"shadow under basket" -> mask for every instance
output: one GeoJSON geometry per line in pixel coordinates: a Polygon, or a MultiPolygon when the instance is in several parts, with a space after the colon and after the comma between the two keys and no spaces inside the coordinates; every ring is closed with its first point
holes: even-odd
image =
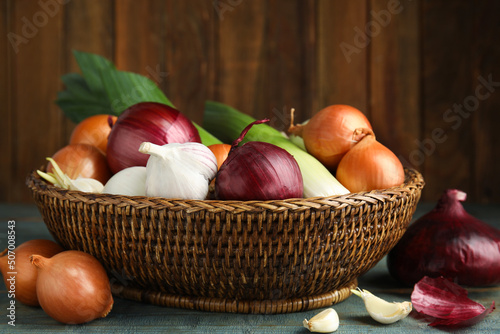
{"type": "Polygon", "coordinates": [[[219,312],[274,314],[303,311],[330,306],[351,296],[350,289],[357,287],[357,278],[370,269],[394,247],[406,230],[418,203],[424,183],[421,173],[407,168],[405,184],[389,189],[338,196],[266,201],[181,200],[152,197],[133,197],[63,190],[45,183],[34,170],[27,178],[27,184],[50,232],[63,247],[86,252],[96,257],[108,271],[114,296],[165,306],[219,312]]]}

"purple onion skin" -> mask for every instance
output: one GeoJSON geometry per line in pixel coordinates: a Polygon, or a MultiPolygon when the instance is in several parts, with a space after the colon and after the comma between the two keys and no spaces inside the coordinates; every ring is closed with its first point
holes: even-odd
{"type": "Polygon", "coordinates": [[[141,102],[130,107],[121,114],[112,128],[108,139],[107,154],[108,165],[114,174],[127,167],[140,166],[146,166],[149,156],[138,151],[139,147],[142,142],[150,142],[159,145],[170,143],[201,142],[199,134],[196,128],[191,121],[177,110],[164,104],[152,102],[141,102]]]}
{"type": "Polygon", "coordinates": [[[269,143],[261,142],[248,142],[239,147],[233,147],[230,152],[226,161],[222,164],[216,177],[215,186],[215,194],[216,198],[224,200],[280,200],[290,198],[299,198],[303,196],[303,181],[299,166],[291,154],[277,146],[269,143]]]}
{"type": "Polygon", "coordinates": [[[395,247],[389,253],[387,257],[387,263],[390,274],[397,280],[409,286],[413,285],[425,276],[434,277],[442,276],[450,279],[458,284],[468,286],[488,286],[500,284],[500,231],[467,213],[459,201],[465,199],[465,193],[451,188],[445,192],[435,208],[412,224],[395,247]]]}

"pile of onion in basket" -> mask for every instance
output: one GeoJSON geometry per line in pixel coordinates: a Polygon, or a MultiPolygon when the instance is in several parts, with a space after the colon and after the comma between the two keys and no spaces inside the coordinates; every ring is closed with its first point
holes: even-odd
{"type": "Polygon", "coordinates": [[[253,200],[276,200],[292,198],[340,195],[401,185],[405,178],[402,164],[392,152],[377,141],[369,121],[361,111],[346,105],[331,105],[320,111],[304,124],[290,126],[289,137],[268,125],[221,103],[206,101],[202,128],[184,116],[150,79],[136,74],[117,70],[112,62],[95,54],[73,51],[82,74],[71,73],[61,77],[67,89],[58,94],[57,103],[67,117],[78,124],[72,134],[69,144],[53,155],[45,171],[38,172],[47,181],[61,188],[99,193],[134,196],[153,196],[184,199],[253,200]]]}
{"type": "MultiPolygon", "coordinates": [[[[62,76],[67,89],[59,94],[57,103],[70,119],[78,123],[67,146],[53,154],[45,171],[37,171],[48,182],[65,189],[128,196],[156,196],[168,198],[234,200],[277,200],[289,198],[339,195],[398,186],[404,182],[404,168],[392,152],[376,140],[372,127],[361,111],[347,105],[334,105],[324,108],[303,124],[290,126],[288,134],[283,134],[266,124],[267,120],[259,121],[224,104],[210,101],[205,104],[203,127],[193,123],[177,110],[152,81],[136,74],[117,70],[111,62],[99,56],[75,51],[75,57],[83,73],[62,76]]],[[[436,209],[409,229],[408,237],[389,253],[391,274],[399,281],[414,287],[410,302],[389,303],[360,288],[351,291],[363,300],[368,314],[379,323],[389,324],[405,318],[412,310],[412,303],[418,311],[434,319],[433,325],[470,325],[482,319],[494,309],[494,304],[487,309],[467,298],[467,292],[449,279],[471,285],[470,274],[477,269],[459,257],[465,251],[449,245],[440,255],[462,264],[459,275],[451,269],[432,266],[423,253],[418,251],[421,236],[430,242],[428,222],[443,221],[442,230],[456,230],[454,235],[446,234],[447,239],[474,237],[474,240],[488,240],[492,250],[490,258],[482,257],[482,266],[495,269],[494,276],[486,276],[478,285],[498,284],[500,256],[500,232],[477,222],[473,222],[474,230],[451,228],[473,220],[457,203],[465,198],[459,193],[447,192],[436,209]],[[428,264],[428,269],[417,272],[403,266],[411,254],[411,265],[421,267],[418,261],[428,264]]],[[[17,275],[16,282],[23,282],[24,289],[17,289],[15,298],[29,305],[40,305],[52,318],[65,323],[80,323],[107,316],[114,302],[109,292],[109,281],[101,265],[89,255],[82,256],[80,252],[63,250],[44,241],[31,241],[16,248],[18,265],[26,266],[17,275]],[[86,278],[77,282],[95,286],[103,294],[97,299],[79,294],[67,299],[67,291],[82,291],[68,275],[71,270],[69,263],[80,267],[86,278]],[[92,314],[76,309],[75,305],[95,309],[92,314]]],[[[302,324],[311,331],[332,332],[338,328],[340,319],[336,311],[330,307],[302,324]]],[[[7,249],[0,258],[0,268],[8,288],[9,254],[7,249]]],[[[477,258],[482,251],[468,247],[468,252],[477,258]]],[[[435,259],[439,251],[427,245],[435,259]]],[[[432,234],[445,233],[433,228],[432,234]]]]}
{"type": "MultiPolygon", "coordinates": [[[[141,102],[131,106],[118,116],[99,114],[85,119],[74,129],[69,144],[54,154],[49,160],[47,172],[37,171],[43,178],[55,185],[67,189],[119,195],[140,196],[154,196],[185,199],[252,200],[276,200],[292,198],[334,195],[388,188],[402,184],[404,180],[404,172],[402,164],[392,152],[376,140],[370,124],[361,111],[347,105],[334,105],[321,110],[304,125],[291,126],[290,133],[302,135],[305,150],[300,148],[279,133],[268,135],[273,129],[262,120],[249,123],[232,143],[203,144],[196,126],[176,109],[164,104],[152,102],[141,102]],[[251,140],[239,146],[248,134],[252,138],[259,137],[263,140],[251,140]],[[336,177],[329,171],[336,171],[336,177]]],[[[225,117],[228,123],[240,121],[241,113],[235,111],[225,117]]]]}

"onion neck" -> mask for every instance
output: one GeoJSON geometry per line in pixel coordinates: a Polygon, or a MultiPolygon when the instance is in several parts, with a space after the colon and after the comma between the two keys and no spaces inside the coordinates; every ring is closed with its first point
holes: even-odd
{"type": "Polygon", "coordinates": [[[110,114],[107,119],[108,124],[111,129],[112,129],[114,125],[113,118],[110,114]]]}
{"type": "Polygon", "coordinates": [[[49,259],[46,258],[40,255],[32,255],[30,258],[30,262],[36,267],[39,269],[41,269],[45,267],[46,263],[49,259]]]}
{"type": "Polygon", "coordinates": [[[447,214],[462,215],[467,214],[461,203],[466,200],[467,195],[465,192],[455,189],[447,189],[443,194],[439,200],[435,208],[436,211],[446,212],[447,214]]]}
{"type": "Polygon", "coordinates": [[[271,121],[268,119],[261,119],[263,120],[258,120],[251,123],[245,127],[238,138],[233,142],[231,150],[239,145],[239,144],[244,138],[248,132],[253,126],[254,125],[263,123],[271,121]]]}
{"type": "Polygon", "coordinates": [[[291,124],[287,131],[288,131],[289,134],[292,134],[299,137],[303,137],[303,130],[304,126],[300,124],[295,125],[291,124]]]}
{"type": "Polygon", "coordinates": [[[304,126],[300,124],[294,125],[294,113],[295,109],[293,107],[290,112],[291,119],[290,124],[288,131],[289,134],[292,134],[296,136],[302,137],[303,133],[303,128],[304,126]]]}
{"type": "Polygon", "coordinates": [[[374,139],[376,138],[374,133],[371,129],[367,128],[358,128],[353,131],[352,140],[354,144],[359,142],[364,138],[368,136],[372,136],[374,139]]]}

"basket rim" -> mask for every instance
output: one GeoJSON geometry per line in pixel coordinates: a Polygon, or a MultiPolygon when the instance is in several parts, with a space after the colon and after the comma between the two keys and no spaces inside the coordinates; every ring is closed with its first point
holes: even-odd
{"type": "MultiPolygon", "coordinates": [[[[268,208],[285,207],[310,206],[319,208],[324,205],[334,206],[345,205],[359,205],[359,203],[367,202],[373,204],[389,201],[402,193],[408,194],[423,188],[425,184],[422,174],[415,169],[411,168],[405,168],[405,182],[401,185],[385,189],[380,189],[362,192],[352,193],[341,195],[321,196],[305,198],[291,198],[279,200],[246,200],[248,201],[207,199],[203,200],[158,197],[138,196],[131,196],[96,193],[89,193],[80,191],[63,189],[50,184],[43,180],[34,169],[26,178],[26,185],[34,192],[40,193],[61,199],[69,199],[73,198],[90,202],[97,202],[103,204],[134,203],[148,203],[151,205],[161,205],[167,203],[185,203],[189,206],[204,207],[210,208],[214,205],[224,208],[226,205],[229,212],[239,206],[244,210],[258,206],[264,209],[268,208]]],[[[44,170],[43,166],[40,170],[44,170]]]]}

